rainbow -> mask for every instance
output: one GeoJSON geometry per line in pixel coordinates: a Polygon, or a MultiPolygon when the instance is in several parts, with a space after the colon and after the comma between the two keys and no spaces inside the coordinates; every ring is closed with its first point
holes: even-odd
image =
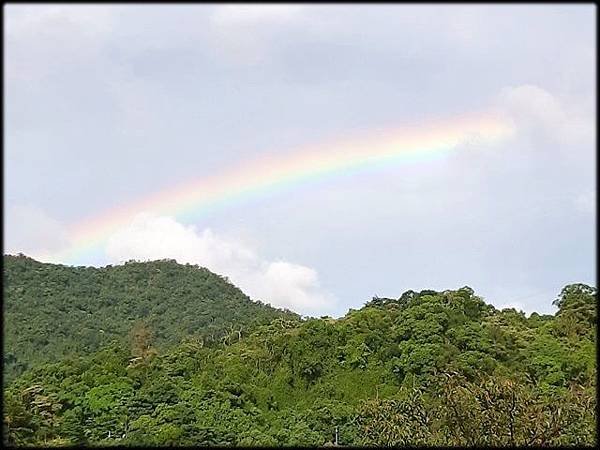
{"type": "Polygon", "coordinates": [[[115,207],[99,215],[87,218],[69,227],[70,245],[68,249],[52,255],[52,259],[70,263],[82,261],[83,257],[98,253],[111,235],[120,228],[128,225],[137,214],[144,212],[173,216],[184,221],[195,220],[210,212],[214,208],[237,202],[249,197],[322,178],[351,174],[368,169],[379,168],[402,163],[425,161],[447,154],[469,143],[477,145],[497,141],[511,135],[514,127],[511,121],[500,114],[489,111],[472,114],[384,131],[372,132],[277,155],[262,157],[231,168],[216,174],[187,182],[164,191],[155,193],[136,202],[115,207]]]}

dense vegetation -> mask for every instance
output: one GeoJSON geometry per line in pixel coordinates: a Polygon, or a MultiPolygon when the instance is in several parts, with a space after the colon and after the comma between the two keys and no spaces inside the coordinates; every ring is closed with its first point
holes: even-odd
{"type": "Polygon", "coordinates": [[[27,257],[4,255],[4,374],[8,380],[41,362],[54,361],[61,357],[88,354],[104,347],[114,340],[126,342],[128,334],[136,322],[142,321],[154,331],[156,347],[163,349],[180,342],[183,337],[193,335],[208,341],[218,341],[235,331],[243,333],[254,324],[267,323],[277,317],[295,317],[294,313],[281,311],[259,302],[254,302],[225,279],[205,269],[190,265],[180,265],[173,261],[158,261],[146,263],[130,262],[120,266],[95,267],[75,267],[41,263],[27,257]]]}
{"type": "MultiPolygon", "coordinates": [[[[219,445],[318,446],[332,444],[337,426],[340,445],[594,445],[596,438],[595,424],[596,334],[596,289],[582,284],[566,285],[555,302],[559,309],[555,315],[525,315],[512,309],[496,310],[467,287],[454,291],[408,291],[398,299],[375,298],[359,310],[350,310],[343,319],[304,319],[290,314],[248,325],[243,333],[231,332],[222,339],[205,340],[201,330],[194,329],[175,346],[159,347],[158,331],[171,325],[157,321],[126,322],[130,328],[127,340],[116,338],[96,352],[63,358],[52,363],[37,364],[10,383],[4,390],[4,443],[15,445],[219,445]]],[[[116,268],[123,279],[136,280],[133,276],[164,264],[178,271],[173,263],[130,264],[116,268]]],[[[193,276],[173,281],[173,290],[181,289],[193,276]]],[[[192,271],[204,273],[200,269],[179,266],[182,275],[192,271]]],[[[57,337],[57,331],[47,334],[49,342],[57,337]]],[[[256,314],[249,306],[244,314],[256,314]]],[[[19,277],[13,274],[13,289],[19,277]]],[[[138,275],[147,284],[148,276],[138,275]]]]}

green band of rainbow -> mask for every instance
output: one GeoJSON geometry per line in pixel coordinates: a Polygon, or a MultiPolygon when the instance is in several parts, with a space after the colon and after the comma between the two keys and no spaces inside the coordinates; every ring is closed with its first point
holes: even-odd
{"type": "Polygon", "coordinates": [[[511,135],[514,128],[510,120],[498,114],[488,112],[461,116],[424,125],[408,126],[386,132],[370,133],[364,136],[323,144],[276,156],[260,158],[211,176],[192,181],[171,189],[156,193],[137,202],[111,209],[100,215],[83,220],[70,228],[71,244],[65,251],[51,255],[53,259],[71,263],[80,262],[84,256],[98,251],[115,231],[129,223],[139,212],[150,212],[190,220],[197,219],[215,207],[240,201],[248,197],[317,179],[354,173],[369,169],[436,158],[452,151],[469,142],[481,143],[498,141],[511,135]]]}

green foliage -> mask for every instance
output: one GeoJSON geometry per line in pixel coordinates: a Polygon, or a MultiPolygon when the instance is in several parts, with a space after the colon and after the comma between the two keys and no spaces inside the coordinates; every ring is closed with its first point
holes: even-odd
{"type": "MultiPolygon", "coordinates": [[[[467,287],[454,291],[408,291],[398,299],[375,298],[359,310],[350,310],[345,317],[299,320],[297,316],[252,303],[232,286],[200,269],[162,261],[103,269],[76,269],[70,290],[71,300],[89,290],[77,277],[102,280],[95,286],[122,286],[113,292],[137,292],[136,284],[152,281],[171,308],[177,303],[168,296],[176,295],[183,312],[160,310],[165,318],[158,327],[159,302],[143,296],[124,297],[130,312],[148,308],[148,314],[113,316],[111,329],[103,322],[103,329],[119,330],[109,342],[98,341],[94,352],[70,343],[75,351],[59,359],[58,342],[66,342],[57,326],[45,332],[9,330],[16,324],[5,322],[12,337],[6,352],[31,366],[4,387],[4,444],[27,446],[104,445],[141,446],[332,446],[338,428],[340,445],[369,446],[443,445],[448,446],[589,445],[595,444],[595,289],[580,285],[564,288],[556,316],[532,314],[530,318],[513,310],[496,311],[467,287]],[[36,343],[43,337],[56,362],[47,362],[23,342],[26,336],[36,343]],[[201,298],[201,293],[214,292],[197,305],[177,293],[184,286],[201,298]],[[204,318],[206,309],[213,321],[194,320],[189,314],[204,318]],[[187,333],[179,329],[180,324],[195,324],[187,333]],[[168,278],[159,283],[155,269],[168,278]],[[91,272],[104,269],[103,276],[91,272]]],[[[31,270],[68,272],[72,269],[17,259],[10,271],[9,289],[15,299],[44,307],[36,295],[31,270]]],[[[76,332],[79,315],[57,320],[84,342],[84,335],[76,332]]],[[[44,298],[54,306],[43,314],[56,313],[61,295],[56,293],[44,298]]],[[[122,306],[95,308],[94,319],[103,320],[97,311],[121,311],[122,306]]],[[[32,311],[36,324],[53,317],[32,311]]],[[[4,363],[16,373],[18,364],[11,360],[4,363]]],[[[12,318],[21,309],[12,305],[12,318]]],[[[55,279],[47,273],[41,280],[55,279]]]]}
{"type": "Polygon", "coordinates": [[[63,357],[88,354],[107,346],[113,341],[127,342],[133,326],[145,326],[147,335],[153,334],[153,344],[159,349],[169,348],[188,336],[194,336],[205,344],[217,343],[234,330],[242,334],[257,324],[266,323],[278,317],[297,321],[298,316],[288,311],[282,311],[252,300],[225,279],[203,268],[191,265],[181,265],[169,260],[142,263],[130,262],[120,266],[95,267],[73,267],[41,263],[27,257],[4,255],[4,376],[9,380],[39,363],[56,360],[63,357]]]}
{"type": "Polygon", "coordinates": [[[554,324],[554,332],[561,336],[565,336],[571,339],[578,339],[580,336],[595,332],[595,327],[597,320],[596,299],[597,289],[583,284],[572,284],[563,288],[559,297],[553,303],[560,308],[557,314],[557,319],[554,324]]]}

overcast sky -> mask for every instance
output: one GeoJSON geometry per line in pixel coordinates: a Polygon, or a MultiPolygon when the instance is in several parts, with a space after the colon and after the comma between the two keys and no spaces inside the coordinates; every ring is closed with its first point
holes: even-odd
{"type": "Polygon", "coordinates": [[[566,283],[581,282],[595,285],[596,137],[595,7],[591,5],[373,5],[7,5],[4,25],[5,133],[4,171],[5,253],[22,253],[51,262],[64,262],[43,256],[69,246],[69,228],[80,221],[182,183],[227,171],[233,165],[343,137],[359,130],[385,129],[500,107],[517,125],[513,138],[486,151],[459,151],[443,159],[415,165],[398,164],[345,177],[334,177],[235,202],[193,222],[158,211],[143,211],[107,240],[100,254],[82,263],[97,266],[132,259],[172,258],[201,265],[228,277],[252,297],[305,314],[339,316],[376,296],[398,297],[407,289],[454,289],[467,285],[493,305],[552,314],[552,301],[566,283]]]}

